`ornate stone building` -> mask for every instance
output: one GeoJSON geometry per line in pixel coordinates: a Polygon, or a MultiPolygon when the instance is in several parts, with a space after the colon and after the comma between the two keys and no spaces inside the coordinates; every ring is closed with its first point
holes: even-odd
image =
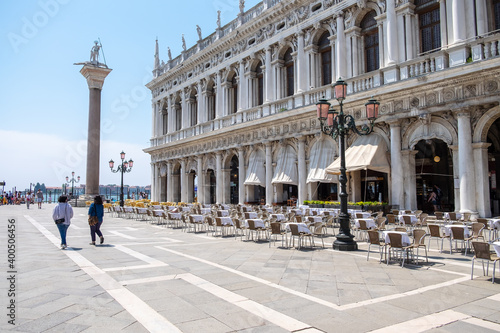
{"type": "Polygon", "coordinates": [[[243,8],[236,19],[224,26],[219,25],[214,33],[200,40],[175,58],[160,62],[157,45],[153,80],[146,86],[152,91],[153,130],[150,147],[144,150],[152,156],[152,200],[193,202],[195,198],[202,203],[237,203],[250,202],[281,203],[295,195],[300,203],[305,200],[337,200],[337,178],[323,171],[338,157],[338,143],[321,133],[314,105],[323,95],[336,107],[331,84],[341,76],[348,84],[348,96],[344,103],[344,111],[354,116],[359,126],[367,123],[364,104],[372,95],[381,103],[373,134],[362,139],[354,134],[348,138],[348,149],[371,146],[378,147],[373,153],[386,158],[386,166],[372,171],[369,160],[357,170],[349,172],[348,189],[351,201],[383,200],[399,208],[433,210],[427,199],[434,184],[443,189],[442,209],[476,213],[480,216],[499,215],[496,179],[500,163],[496,163],[500,153],[500,59],[499,54],[500,0],[266,0],[247,11],[243,8]]]}

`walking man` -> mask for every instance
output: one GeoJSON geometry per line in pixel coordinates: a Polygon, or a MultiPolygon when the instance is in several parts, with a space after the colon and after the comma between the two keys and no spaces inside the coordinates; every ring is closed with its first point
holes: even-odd
{"type": "Polygon", "coordinates": [[[43,199],[43,191],[42,193],[41,189],[38,189],[38,190],[36,194],[36,198],[39,210],[40,208],[41,210],[43,199]]]}

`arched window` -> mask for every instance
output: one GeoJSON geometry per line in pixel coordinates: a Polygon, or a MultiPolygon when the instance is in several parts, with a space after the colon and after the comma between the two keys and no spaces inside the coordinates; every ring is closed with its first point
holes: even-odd
{"type": "Polygon", "coordinates": [[[263,78],[262,63],[263,62],[259,61],[256,67],[256,73],[257,97],[257,101],[256,99],[257,105],[262,105],[263,103],[263,87],[264,85],[263,78]]]}
{"type": "Polygon", "coordinates": [[[369,72],[379,69],[379,38],[377,24],[375,19],[376,13],[375,11],[371,11],[367,13],[361,22],[361,31],[364,41],[365,68],[365,72],[369,72]]]}
{"type": "Polygon", "coordinates": [[[332,59],[330,41],[328,38],[330,35],[328,31],[322,34],[318,43],[318,50],[320,55],[321,67],[320,71],[321,73],[321,85],[327,85],[332,83],[332,59]]]}
{"type": "Polygon", "coordinates": [[[439,1],[433,0],[415,0],[416,12],[418,14],[419,22],[420,46],[420,52],[423,53],[441,48],[440,14],[440,8],[439,1]]]}
{"type": "Polygon", "coordinates": [[[294,90],[294,61],[292,55],[292,49],[288,48],[284,55],[285,78],[286,96],[293,96],[295,91],[294,90]]]}

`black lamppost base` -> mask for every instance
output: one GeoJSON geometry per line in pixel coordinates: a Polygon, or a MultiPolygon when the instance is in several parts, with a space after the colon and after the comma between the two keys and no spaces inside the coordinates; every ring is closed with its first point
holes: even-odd
{"type": "Polygon", "coordinates": [[[332,246],[334,250],[343,251],[354,251],[358,250],[358,246],[356,241],[354,241],[352,236],[339,235],[335,241],[334,241],[332,246]]]}

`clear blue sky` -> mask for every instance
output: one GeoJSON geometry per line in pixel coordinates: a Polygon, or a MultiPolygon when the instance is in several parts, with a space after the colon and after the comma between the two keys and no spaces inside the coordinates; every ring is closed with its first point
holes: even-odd
{"type": "MultiPolygon", "coordinates": [[[[152,79],[151,71],[154,61],[155,38],[159,40],[161,60],[167,60],[167,45],[171,49],[173,57],[178,56],[182,48],[181,35],[184,34],[188,48],[197,42],[196,23],[200,26],[204,37],[214,32],[216,27],[217,10],[221,10],[222,26],[236,18],[239,8],[239,0],[203,0],[175,1],[166,0],[126,1],[64,0],[5,0],[0,2],[0,138],[0,181],[6,180],[8,190],[15,186],[19,189],[29,188],[30,181],[44,183],[48,186],[60,186],[73,170],[85,181],[88,110],[88,90],[86,82],[79,72],[81,67],[72,64],[89,60],[93,41],[99,37],[101,41],[106,62],[113,70],[106,79],[102,93],[101,121],[110,123],[106,128],[102,127],[100,184],[119,184],[119,175],[109,172],[108,162],[111,158],[116,162],[122,149],[135,163],[133,171],[125,175],[125,185],[147,185],[151,183],[149,156],[141,151],[148,146],[151,135],[151,93],[143,86],[152,79]]],[[[247,1],[244,9],[249,9],[261,1],[247,1]]]]}

